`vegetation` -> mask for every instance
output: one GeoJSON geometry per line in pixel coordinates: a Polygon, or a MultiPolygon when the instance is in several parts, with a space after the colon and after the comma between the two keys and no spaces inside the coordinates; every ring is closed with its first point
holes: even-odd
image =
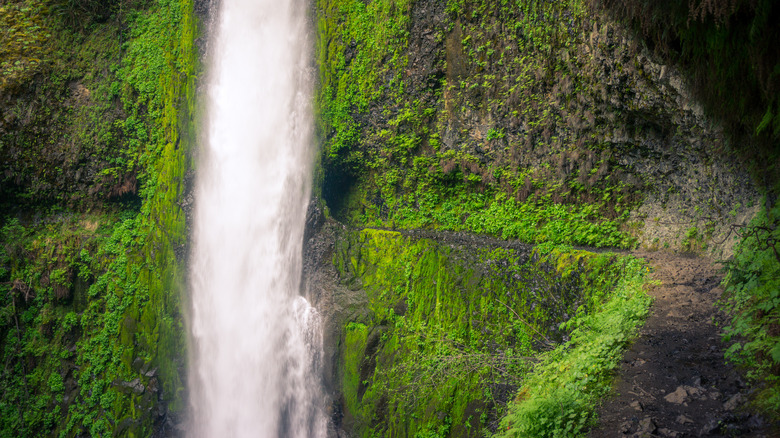
{"type": "Polygon", "coordinates": [[[21,226],[17,220],[10,220],[0,231],[3,245],[0,249],[2,305],[3,358],[8,365],[2,375],[3,396],[0,405],[0,429],[2,436],[29,436],[50,434],[66,413],[62,400],[75,389],[65,381],[69,376],[65,363],[73,360],[72,348],[81,330],[80,313],[86,301],[85,281],[101,270],[100,258],[89,257],[106,237],[105,218],[94,217],[81,219],[72,217],[59,223],[41,225],[33,229],[21,226]]]}
{"type": "MultiPolygon", "coordinates": [[[[634,0],[500,0],[396,1],[316,0],[320,89],[316,100],[322,156],[318,187],[336,217],[358,227],[385,228],[346,232],[333,255],[343,283],[366,290],[366,302],[345,325],[341,347],[345,420],[362,435],[417,436],[572,436],[593,422],[592,402],[605,393],[619,354],[650,305],[642,290],[645,268],[633,258],[573,250],[569,244],[630,248],[636,244],[631,216],[644,196],[673,196],[681,187],[631,168],[633,160],[659,153],[653,141],[695,156],[686,140],[692,136],[720,151],[719,137],[669,107],[638,47],[614,36],[614,28],[593,19],[588,6],[614,14],[633,26],[658,55],[683,70],[709,112],[725,125],[735,149],[766,193],[766,209],[748,226],[728,272],[726,306],[731,312],[729,359],[747,368],[758,389],[757,403],[768,412],[780,411],[780,268],[777,203],[780,129],[778,7],[772,0],[708,0],[685,2],[634,0]],[[496,243],[481,252],[386,230],[421,228],[470,232],[540,244],[535,249],[516,243],[496,243]]],[[[0,436],[147,436],[184,410],[182,381],[185,353],[180,300],[186,232],[181,202],[194,134],[197,23],[192,0],[6,0],[0,6],[0,167],[0,348],[4,365],[0,379],[0,436]]],[[[681,241],[682,249],[699,251],[711,234],[710,227],[691,224],[681,241]]],[[[695,205],[696,216],[715,216],[732,207],[713,195],[711,204],[695,205]]],[[[701,174],[689,190],[715,189],[720,182],[701,174]]]]}
{"type": "MultiPolygon", "coordinates": [[[[391,219],[390,225],[403,229],[434,227],[443,230],[466,231],[497,236],[506,239],[518,239],[524,242],[576,243],[599,247],[630,247],[634,239],[621,230],[621,220],[601,220],[597,208],[592,205],[566,205],[553,202],[549,195],[541,197],[533,195],[524,202],[519,202],[512,198],[507,199],[503,191],[491,198],[486,194],[466,193],[443,201],[433,193],[427,193],[419,200],[416,208],[402,207],[391,219]]],[[[384,226],[388,223],[376,219],[368,220],[371,215],[369,211],[362,220],[369,226],[384,226]]]]}
{"type": "Polygon", "coordinates": [[[770,415],[780,412],[780,260],[778,242],[780,238],[780,230],[777,225],[780,220],[780,206],[776,205],[772,210],[761,212],[743,231],[742,241],[728,267],[728,274],[724,282],[727,287],[723,306],[732,316],[731,324],[725,328],[725,340],[732,343],[726,354],[727,358],[745,368],[748,376],[756,385],[757,391],[754,403],[770,415]]]}
{"type": "Polygon", "coordinates": [[[45,49],[57,51],[44,65],[1,91],[8,94],[30,89],[35,99],[19,98],[17,107],[31,118],[17,128],[3,131],[0,151],[15,164],[5,167],[12,182],[3,197],[20,219],[10,216],[3,219],[2,240],[2,343],[4,363],[1,436],[10,436],[151,435],[159,418],[150,411],[174,416],[183,410],[182,385],[184,337],[179,292],[183,279],[180,259],[185,239],[184,214],[179,206],[192,138],[196,63],[194,44],[196,24],[191,0],[160,0],[146,4],[116,5],[100,2],[15,2],[20,11],[36,11],[52,36],[45,49]],[[32,74],[49,74],[39,85],[29,81],[32,74]],[[78,23],[70,20],[63,8],[72,8],[78,23]]]}
{"type": "Polygon", "coordinates": [[[131,197],[137,192],[137,167],[124,165],[136,151],[126,147],[128,141],[118,124],[124,116],[116,91],[119,83],[115,73],[121,61],[121,37],[117,24],[94,26],[90,31],[76,32],[65,26],[46,2],[30,1],[14,4],[25,11],[36,11],[35,25],[20,20],[20,25],[27,25],[19,38],[38,37],[36,45],[24,52],[35,57],[36,62],[12,61],[26,67],[6,76],[10,79],[0,90],[4,115],[4,122],[0,134],[0,156],[4,169],[0,201],[16,206],[25,205],[31,206],[49,203],[85,208],[124,196],[131,197]]]}
{"type": "Polygon", "coordinates": [[[51,38],[51,33],[47,27],[47,23],[45,19],[45,7],[43,3],[15,2],[5,2],[0,8],[0,28],[5,29],[0,36],[0,91],[4,91],[12,88],[27,80],[39,70],[48,53],[47,41],[51,38]]]}
{"type": "MultiPolygon", "coordinates": [[[[649,302],[642,289],[644,268],[637,260],[608,254],[595,254],[547,245],[533,250],[526,246],[486,248],[476,255],[472,246],[443,245],[431,240],[407,238],[396,232],[365,230],[345,236],[335,258],[343,282],[366,291],[368,313],[346,324],[342,350],[344,367],[343,390],[349,423],[361,436],[480,436],[495,431],[508,399],[529,379],[528,372],[552,367],[573,368],[559,376],[570,388],[569,398],[575,398],[575,391],[587,389],[580,401],[585,405],[609,388],[609,373],[631,334],[646,312],[649,302]]],[[[589,418],[589,409],[579,415],[589,418]]]]}

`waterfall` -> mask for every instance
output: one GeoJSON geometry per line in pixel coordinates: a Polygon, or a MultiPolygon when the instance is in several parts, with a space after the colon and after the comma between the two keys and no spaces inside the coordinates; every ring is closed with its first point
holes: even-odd
{"type": "Polygon", "coordinates": [[[310,194],[312,126],[309,34],[305,0],[222,0],[210,47],[209,77],[202,148],[198,159],[190,282],[191,299],[190,334],[191,354],[189,380],[191,406],[188,436],[207,438],[222,437],[316,437],[325,435],[325,418],[321,408],[317,368],[321,360],[322,336],[317,313],[299,293],[302,261],[301,249],[307,202],[310,194]]]}

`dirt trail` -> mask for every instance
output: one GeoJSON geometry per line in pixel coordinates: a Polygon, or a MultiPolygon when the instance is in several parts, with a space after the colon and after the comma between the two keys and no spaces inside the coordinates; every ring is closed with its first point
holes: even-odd
{"type": "Polygon", "coordinates": [[[734,368],[724,363],[723,348],[719,334],[726,318],[713,306],[723,292],[719,285],[721,280],[717,267],[711,260],[656,252],[634,254],[646,259],[654,270],[653,278],[661,282],[660,286],[652,287],[650,293],[655,299],[651,312],[639,337],[626,353],[620,367],[616,387],[617,395],[605,401],[599,412],[600,426],[589,434],[591,438],[637,437],[716,437],[737,435],[755,437],[774,437],[762,419],[743,410],[748,388],[734,368]]]}

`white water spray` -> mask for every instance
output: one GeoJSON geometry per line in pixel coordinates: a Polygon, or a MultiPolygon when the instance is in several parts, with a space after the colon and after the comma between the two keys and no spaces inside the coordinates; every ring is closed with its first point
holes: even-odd
{"type": "Polygon", "coordinates": [[[316,311],[300,296],[301,250],[306,209],[310,189],[312,125],[308,68],[309,47],[305,0],[222,0],[214,41],[207,101],[206,141],[199,160],[190,283],[192,296],[190,393],[192,402],[189,435],[203,438],[226,437],[324,437],[325,421],[320,406],[320,393],[316,370],[321,359],[322,338],[316,311]]]}

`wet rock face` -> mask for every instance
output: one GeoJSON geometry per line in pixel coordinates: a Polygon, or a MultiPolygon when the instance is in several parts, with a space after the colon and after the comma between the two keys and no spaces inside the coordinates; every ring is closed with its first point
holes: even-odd
{"type": "Polygon", "coordinates": [[[444,41],[437,37],[437,33],[447,21],[444,2],[433,2],[427,1],[418,3],[411,11],[410,34],[416,36],[409,41],[408,53],[409,59],[407,72],[408,78],[413,87],[410,93],[431,99],[434,95],[425,91],[427,90],[438,91],[443,85],[441,81],[445,76],[448,69],[446,62],[440,57],[444,46],[444,41]]]}
{"type": "Polygon", "coordinates": [[[338,273],[332,263],[332,259],[337,240],[342,237],[346,230],[344,226],[333,221],[328,221],[318,228],[307,227],[306,233],[309,237],[304,242],[303,276],[305,293],[313,306],[317,308],[322,317],[324,351],[323,358],[323,384],[327,400],[326,412],[330,417],[328,433],[330,437],[348,436],[343,429],[344,404],[343,395],[340,391],[340,385],[343,374],[339,345],[342,340],[344,326],[349,318],[357,318],[367,313],[367,296],[361,291],[348,288],[339,282],[338,273]]]}
{"type": "Polygon", "coordinates": [[[315,196],[310,202],[307,208],[304,233],[304,242],[308,242],[321,229],[325,222],[325,216],[322,209],[322,205],[320,199],[315,196]]]}
{"type": "Polygon", "coordinates": [[[0,201],[26,204],[56,200],[67,205],[100,205],[110,200],[133,200],[137,199],[138,184],[135,171],[109,171],[114,160],[120,159],[122,152],[119,142],[112,139],[120,135],[120,130],[110,125],[124,116],[120,104],[96,103],[91,91],[83,83],[74,81],[57,88],[41,81],[31,81],[15,90],[0,90],[0,169],[0,201]],[[90,122],[77,121],[97,106],[102,106],[101,137],[87,138],[91,133],[85,134],[83,126],[90,122]]]}

